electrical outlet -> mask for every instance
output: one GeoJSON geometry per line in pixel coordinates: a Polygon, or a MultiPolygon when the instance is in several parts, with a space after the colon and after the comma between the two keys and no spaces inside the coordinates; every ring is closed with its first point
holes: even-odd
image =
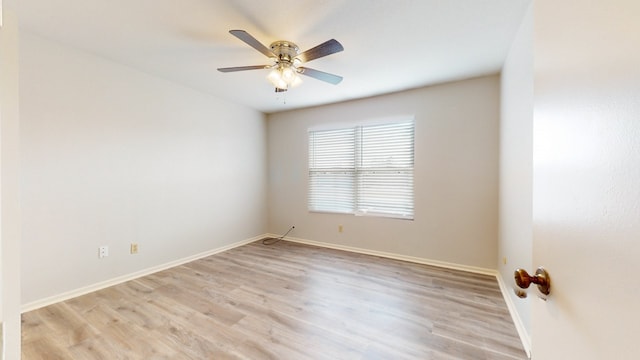
{"type": "Polygon", "coordinates": [[[131,243],[130,248],[130,254],[137,254],[138,252],[138,244],[136,243],[131,243]]]}
{"type": "Polygon", "coordinates": [[[100,246],[99,249],[99,258],[104,258],[108,256],[109,255],[108,246],[100,246]]]}
{"type": "Polygon", "coordinates": [[[341,233],[343,232],[343,225],[338,225],[338,232],[341,233]]]}
{"type": "Polygon", "coordinates": [[[503,257],[503,264],[506,265],[507,263],[507,257],[503,257]]]}

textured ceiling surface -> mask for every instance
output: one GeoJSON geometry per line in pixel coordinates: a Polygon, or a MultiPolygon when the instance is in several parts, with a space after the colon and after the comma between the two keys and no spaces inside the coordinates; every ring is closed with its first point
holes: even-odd
{"type": "Polygon", "coordinates": [[[213,0],[21,0],[15,5],[21,30],[70,46],[231,101],[268,113],[365,97],[498,72],[501,67],[530,0],[213,0]],[[244,29],[266,46],[277,40],[288,40],[297,44],[303,51],[332,38],[342,42],[345,51],[310,62],[305,66],[343,76],[345,80],[337,86],[303,76],[303,84],[285,93],[276,94],[267,79],[268,69],[231,73],[220,73],[216,69],[220,67],[270,64],[266,57],[230,34],[230,29],[244,29]]]}

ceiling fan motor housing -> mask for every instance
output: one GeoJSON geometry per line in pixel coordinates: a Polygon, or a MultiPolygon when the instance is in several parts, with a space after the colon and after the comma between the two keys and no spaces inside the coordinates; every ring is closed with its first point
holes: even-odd
{"type": "Polygon", "coordinates": [[[280,41],[273,42],[270,46],[271,51],[277,56],[277,61],[281,61],[290,63],[294,63],[293,62],[299,51],[299,47],[294,43],[289,41],[279,40],[280,41]]]}

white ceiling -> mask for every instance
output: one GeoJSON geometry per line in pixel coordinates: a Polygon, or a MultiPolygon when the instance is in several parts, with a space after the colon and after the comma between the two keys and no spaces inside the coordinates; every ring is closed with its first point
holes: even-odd
{"type": "Polygon", "coordinates": [[[17,7],[20,29],[57,41],[170,80],[267,113],[370,96],[454,80],[498,72],[530,0],[92,0],[19,0],[17,7]],[[269,64],[266,57],[227,32],[232,29],[245,29],[266,46],[276,40],[288,40],[297,43],[303,51],[334,37],[343,44],[345,51],[307,63],[309,67],[343,76],[345,80],[337,86],[303,76],[304,84],[283,94],[276,94],[266,79],[267,69],[232,73],[219,73],[217,67],[269,64]]]}

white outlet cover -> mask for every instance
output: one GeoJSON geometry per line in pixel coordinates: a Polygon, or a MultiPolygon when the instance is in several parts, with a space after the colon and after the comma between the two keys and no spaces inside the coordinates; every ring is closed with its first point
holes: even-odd
{"type": "Polygon", "coordinates": [[[103,258],[108,256],[109,255],[108,250],[108,246],[100,246],[99,249],[99,258],[103,258]]]}

